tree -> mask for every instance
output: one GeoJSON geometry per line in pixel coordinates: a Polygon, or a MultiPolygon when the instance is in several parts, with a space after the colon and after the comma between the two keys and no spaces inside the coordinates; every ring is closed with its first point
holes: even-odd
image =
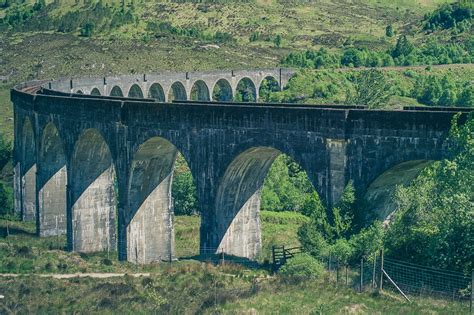
{"type": "Polygon", "coordinates": [[[365,71],[361,71],[354,79],[353,86],[354,84],[355,93],[348,92],[346,96],[346,104],[359,105],[365,105],[372,109],[382,108],[386,105],[392,93],[392,84],[386,79],[384,74],[382,71],[375,69],[365,71]]]}
{"type": "Polygon", "coordinates": [[[95,24],[91,22],[87,22],[81,26],[81,31],[80,29],[81,36],[87,37],[91,37],[93,33],[95,28],[95,24]]]}
{"type": "Polygon", "coordinates": [[[2,135],[0,133],[0,170],[3,169],[3,168],[10,159],[11,158],[12,150],[11,143],[4,139],[2,135]]]}
{"type": "Polygon", "coordinates": [[[280,34],[279,34],[275,37],[274,41],[275,47],[280,48],[282,39],[280,34]]]}
{"type": "Polygon", "coordinates": [[[389,37],[393,37],[394,33],[393,27],[392,24],[389,24],[386,28],[386,36],[389,37]]]}
{"type": "Polygon", "coordinates": [[[9,215],[13,213],[13,193],[12,188],[5,183],[1,181],[0,182],[0,215],[9,215]]]}
{"type": "Polygon", "coordinates": [[[414,45],[410,42],[406,36],[407,35],[403,35],[398,38],[395,48],[392,51],[392,56],[393,58],[397,58],[403,56],[407,56],[411,54],[414,50],[414,45]]]}

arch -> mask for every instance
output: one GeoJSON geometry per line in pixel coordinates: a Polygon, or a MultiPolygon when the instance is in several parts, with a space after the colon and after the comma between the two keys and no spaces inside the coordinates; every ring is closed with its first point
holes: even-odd
{"type": "Polygon", "coordinates": [[[187,95],[186,90],[184,86],[180,81],[175,81],[171,86],[168,93],[168,99],[169,101],[178,100],[187,100],[187,95]]]}
{"type": "Polygon", "coordinates": [[[178,151],[172,143],[162,137],[152,137],[139,146],[131,165],[128,195],[128,210],[126,214],[127,254],[127,260],[133,262],[141,264],[164,260],[168,260],[174,256],[173,211],[171,193],[174,164],[178,151]]]}
{"type": "Polygon", "coordinates": [[[258,98],[257,93],[257,91],[254,83],[250,78],[246,77],[244,77],[238,82],[236,91],[235,96],[235,100],[239,102],[256,102],[258,98]]]}
{"type": "Polygon", "coordinates": [[[76,94],[83,95],[84,94],[82,90],[78,90],[77,89],[76,94]]]}
{"type": "Polygon", "coordinates": [[[215,244],[218,244],[217,253],[224,252],[228,254],[251,259],[255,259],[259,253],[261,248],[261,240],[260,221],[259,217],[262,187],[266,176],[273,162],[281,152],[279,150],[269,147],[255,147],[245,151],[237,156],[229,165],[219,183],[215,205],[215,213],[217,225],[215,233],[215,244]]]}
{"type": "Polygon", "coordinates": [[[165,102],[165,95],[164,91],[162,87],[159,83],[153,83],[150,87],[148,95],[148,98],[151,98],[156,100],[159,102],[165,102]]]}
{"type": "Polygon", "coordinates": [[[276,78],[272,76],[267,76],[260,82],[259,89],[259,100],[266,102],[270,101],[269,97],[272,92],[276,92],[280,91],[280,86],[276,78]]]}
{"type": "Polygon", "coordinates": [[[110,96],[120,97],[123,97],[123,93],[121,88],[119,86],[115,86],[111,89],[110,96]]]}
{"type": "Polygon", "coordinates": [[[367,219],[375,218],[382,221],[389,219],[396,209],[396,204],[392,201],[393,194],[398,185],[409,185],[420,173],[427,166],[434,162],[433,160],[413,160],[411,161],[403,162],[389,168],[382,173],[370,184],[366,190],[363,198],[367,211],[367,219]]]}
{"type": "Polygon", "coordinates": [[[194,84],[191,90],[191,100],[200,101],[210,101],[210,96],[209,89],[207,85],[204,81],[200,80],[199,80],[194,83],[194,84]]]}
{"type": "Polygon", "coordinates": [[[116,213],[115,170],[111,153],[106,142],[100,133],[95,129],[86,129],[79,137],[75,144],[71,160],[68,182],[70,191],[71,199],[68,205],[70,214],[72,231],[68,235],[68,242],[71,250],[82,252],[92,252],[116,248],[116,231],[115,227],[116,213]]]}
{"type": "Polygon", "coordinates": [[[135,98],[144,98],[144,94],[143,94],[142,90],[138,84],[133,84],[130,89],[128,93],[128,97],[135,98]]]}
{"type": "Polygon", "coordinates": [[[93,88],[91,91],[90,95],[98,96],[102,95],[101,94],[98,88],[93,88]]]}
{"type": "Polygon", "coordinates": [[[66,159],[64,151],[63,144],[56,127],[53,123],[48,123],[44,129],[40,146],[40,152],[38,156],[38,163],[40,166],[37,173],[38,183],[38,212],[39,216],[38,221],[39,235],[43,236],[58,235],[66,233],[66,188],[67,182],[66,159]]]}
{"type": "Polygon", "coordinates": [[[36,171],[37,167],[36,162],[36,141],[33,126],[30,119],[26,117],[23,123],[22,134],[22,172],[21,184],[22,206],[22,217],[24,221],[35,221],[36,217],[36,171]]]}
{"type": "Polygon", "coordinates": [[[229,82],[225,79],[219,79],[215,84],[213,88],[213,95],[212,99],[215,101],[232,101],[233,99],[233,95],[232,88],[229,82]]]}

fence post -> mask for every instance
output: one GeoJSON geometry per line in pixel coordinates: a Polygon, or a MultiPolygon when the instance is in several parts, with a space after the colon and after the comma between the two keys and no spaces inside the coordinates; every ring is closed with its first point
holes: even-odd
{"type": "Polygon", "coordinates": [[[383,249],[381,249],[380,252],[380,279],[379,290],[382,291],[383,287],[383,279],[384,273],[383,275],[384,260],[384,256],[383,249]]]}
{"type": "Polygon", "coordinates": [[[348,266],[346,262],[345,267],[345,278],[346,286],[348,286],[348,266]]]}
{"type": "Polygon", "coordinates": [[[364,291],[363,290],[363,271],[364,265],[363,267],[364,261],[363,257],[362,259],[361,257],[360,272],[360,292],[364,291]]]}
{"type": "Polygon", "coordinates": [[[372,288],[375,289],[376,285],[376,267],[377,257],[377,253],[374,253],[373,267],[372,274],[372,288]]]}
{"type": "Polygon", "coordinates": [[[221,254],[222,256],[221,265],[224,265],[225,263],[225,258],[224,254],[225,256],[224,251],[222,251],[221,254]]]}
{"type": "Polygon", "coordinates": [[[337,260],[336,263],[336,286],[338,285],[339,279],[339,260],[337,260]]]}

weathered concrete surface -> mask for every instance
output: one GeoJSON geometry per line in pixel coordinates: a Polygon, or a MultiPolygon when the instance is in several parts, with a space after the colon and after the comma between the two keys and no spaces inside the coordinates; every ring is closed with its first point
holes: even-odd
{"type": "MultiPolygon", "coordinates": [[[[40,200],[56,213],[61,208],[49,200],[46,191],[62,186],[64,161],[67,173],[66,204],[68,245],[71,250],[94,251],[118,247],[119,259],[140,263],[168,259],[173,255],[172,201],[170,195],[173,164],[177,151],[181,152],[188,163],[196,184],[199,206],[202,213],[200,240],[202,253],[208,253],[208,249],[251,258],[257,257],[261,241],[258,213],[261,187],[273,159],[281,152],[290,156],[305,170],[324,203],[330,206],[337,201],[345,185],[352,180],[358,195],[363,195],[367,189],[381,174],[395,166],[409,161],[442,159],[446,152],[446,138],[454,115],[462,108],[385,111],[369,110],[354,106],[311,106],[292,104],[270,104],[260,105],[186,102],[162,103],[153,100],[70,94],[71,90],[82,89],[86,94],[98,87],[102,95],[109,95],[113,86],[120,86],[124,96],[137,83],[144,92],[158,80],[166,97],[172,84],[179,80],[189,93],[195,82],[202,79],[209,88],[226,76],[233,92],[239,81],[251,76],[258,87],[268,72],[244,72],[212,73],[199,77],[195,74],[171,74],[167,76],[134,76],[65,80],[42,83],[44,88],[56,88],[60,91],[44,89],[35,95],[31,94],[39,83],[29,83],[12,90],[15,115],[15,142],[14,157],[17,206],[22,213],[30,213],[40,200]],[[60,156],[60,146],[52,143],[62,143],[64,160],[39,158],[42,152],[51,152],[45,156],[60,156]],[[57,134],[46,131],[52,124],[57,130],[57,134]]],[[[46,208],[38,207],[40,214],[36,219],[40,229],[52,226],[39,219],[46,208]]],[[[462,123],[468,115],[464,114],[459,118],[462,123]]]]}

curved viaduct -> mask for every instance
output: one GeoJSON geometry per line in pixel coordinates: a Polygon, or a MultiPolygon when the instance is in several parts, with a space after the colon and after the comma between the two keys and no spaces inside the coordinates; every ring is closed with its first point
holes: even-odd
{"type": "MultiPolygon", "coordinates": [[[[173,256],[174,237],[171,186],[176,153],[181,152],[188,163],[196,185],[202,218],[200,242],[201,251],[224,252],[241,257],[256,258],[261,246],[259,213],[261,188],[272,162],[281,153],[291,156],[306,172],[324,202],[330,206],[337,200],[348,181],[352,180],[357,191],[361,193],[383,172],[403,162],[441,159],[446,151],[445,139],[452,119],[458,109],[410,108],[398,111],[367,110],[362,106],[308,106],[296,104],[257,104],[224,102],[232,98],[209,102],[209,95],[234,95],[240,80],[248,79],[256,92],[264,78],[273,77],[280,87],[285,85],[291,76],[291,71],[277,69],[271,70],[171,74],[79,79],[24,83],[11,91],[15,114],[14,164],[15,168],[15,209],[27,220],[36,220],[38,234],[42,236],[67,233],[68,247],[72,251],[89,252],[117,248],[120,259],[139,263],[166,260],[173,256]],[[208,91],[195,102],[186,101],[196,83],[208,91]],[[209,92],[218,84],[228,85],[228,92],[222,94],[209,92]],[[180,83],[187,96],[175,97],[183,91],[169,92],[180,83]],[[152,94],[158,83],[164,95],[152,94]],[[122,96],[114,94],[119,88],[122,96]]],[[[466,112],[459,119],[465,120],[466,112]]]]}

